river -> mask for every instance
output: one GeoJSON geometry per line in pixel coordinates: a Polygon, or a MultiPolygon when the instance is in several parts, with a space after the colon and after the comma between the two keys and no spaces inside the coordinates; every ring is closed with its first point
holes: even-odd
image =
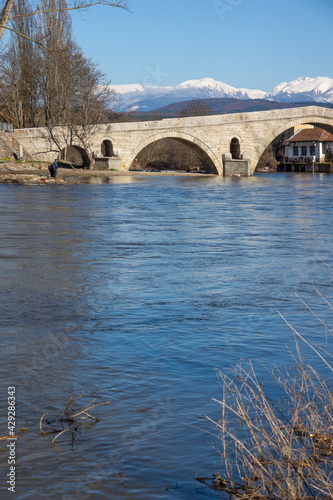
{"type": "MultiPolygon", "coordinates": [[[[7,387],[15,387],[16,411],[16,499],[183,499],[218,498],[218,494],[196,481],[195,476],[210,476],[219,469],[218,440],[204,431],[214,431],[206,416],[218,420],[221,407],[211,399],[222,397],[216,369],[227,372],[243,358],[258,361],[258,377],[268,378],[260,364],[285,366],[293,363],[287,348],[293,349],[294,342],[290,329],[277,313],[283,314],[305,337],[325,346],[329,343],[326,330],[305,307],[296,294],[332,327],[332,312],[313,287],[332,302],[333,232],[333,176],[282,173],[244,178],[198,177],[120,176],[103,185],[57,186],[24,186],[0,185],[1,238],[0,257],[1,295],[1,345],[0,436],[7,435],[7,387]],[[95,403],[110,402],[90,410],[100,420],[59,437],[52,446],[53,434],[40,435],[40,419],[46,411],[43,429],[51,428],[48,419],[59,417],[71,396],[82,396],[72,404],[78,409],[95,398],[95,403]]],[[[1,441],[1,498],[14,498],[7,490],[8,454],[5,441],[1,441]]],[[[304,357],[315,363],[315,355],[304,345],[304,357]]]]}

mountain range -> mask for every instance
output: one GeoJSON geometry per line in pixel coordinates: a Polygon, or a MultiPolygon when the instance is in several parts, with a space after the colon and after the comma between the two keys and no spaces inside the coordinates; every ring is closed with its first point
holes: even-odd
{"type": "Polygon", "coordinates": [[[119,111],[125,111],[129,110],[138,111],[151,111],[168,105],[174,103],[197,99],[226,98],[230,98],[242,100],[265,100],[283,103],[299,102],[329,103],[333,103],[333,79],[326,77],[319,77],[313,78],[305,77],[301,77],[291,82],[283,82],[278,85],[270,92],[265,91],[233,87],[227,84],[210,78],[206,78],[198,80],[188,80],[176,86],[159,86],[136,84],[113,85],[112,87],[118,95],[119,103],[119,111]]]}

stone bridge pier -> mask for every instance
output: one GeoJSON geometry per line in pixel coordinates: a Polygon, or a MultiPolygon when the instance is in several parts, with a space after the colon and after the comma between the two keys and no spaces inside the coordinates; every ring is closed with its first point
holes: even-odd
{"type": "Polygon", "coordinates": [[[271,142],[283,132],[297,125],[312,124],[333,133],[333,109],[316,106],[303,107],[269,111],[168,119],[144,122],[115,123],[91,126],[88,137],[84,144],[70,131],[64,127],[57,127],[52,130],[52,138],[48,130],[40,128],[15,130],[16,139],[33,158],[51,160],[60,153],[65,154],[70,148],[80,155],[84,166],[92,165],[91,159],[95,156],[98,164],[103,164],[102,158],[108,159],[106,168],[129,170],[138,156],[148,146],[166,138],[173,139],[191,148],[197,153],[204,164],[207,172],[219,175],[253,175],[260,157],[271,142]]]}

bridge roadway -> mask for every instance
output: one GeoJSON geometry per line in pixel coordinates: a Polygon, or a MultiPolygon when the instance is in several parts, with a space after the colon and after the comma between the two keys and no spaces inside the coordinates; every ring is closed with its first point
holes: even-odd
{"type": "Polygon", "coordinates": [[[333,109],[316,106],[303,107],[257,112],[168,119],[156,121],[115,123],[91,126],[88,132],[81,134],[84,139],[80,141],[77,134],[64,127],[54,127],[51,135],[46,128],[25,129],[15,130],[16,139],[23,146],[24,150],[37,159],[51,160],[69,145],[73,145],[82,156],[90,160],[94,152],[101,152],[101,148],[107,148],[106,156],[112,156],[121,169],[128,170],[145,147],[161,139],[171,138],[186,144],[198,152],[204,163],[208,172],[221,175],[236,172],[241,168],[241,175],[253,175],[259,159],[267,147],[279,134],[297,125],[308,124],[317,125],[333,134],[333,109]],[[239,147],[244,162],[230,161],[230,149],[232,141],[239,147]]]}

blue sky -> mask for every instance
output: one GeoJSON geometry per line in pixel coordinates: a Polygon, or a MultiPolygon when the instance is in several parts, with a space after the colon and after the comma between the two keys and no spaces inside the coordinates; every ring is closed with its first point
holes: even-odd
{"type": "Polygon", "coordinates": [[[302,76],[327,76],[333,79],[332,48],[333,0],[128,0],[132,13],[105,6],[97,6],[82,14],[74,13],[73,18],[73,29],[75,38],[86,54],[99,64],[100,69],[111,79],[113,84],[134,83],[150,83],[154,85],[176,85],[186,80],[210,77],[236,87],[255,88],[268,91],[282,81],[290,81],[302,76]]]}

